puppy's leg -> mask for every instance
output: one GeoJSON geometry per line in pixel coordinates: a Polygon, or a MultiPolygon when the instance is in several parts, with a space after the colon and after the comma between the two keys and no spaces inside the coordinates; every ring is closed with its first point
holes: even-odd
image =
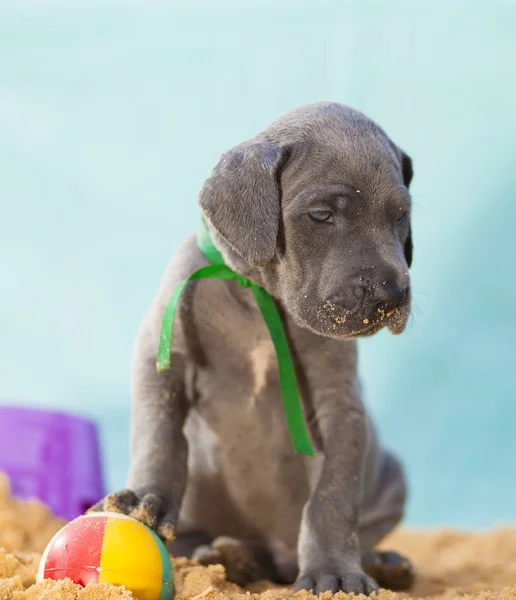
{"type": "Polygon", "coordinates": [[[299,570],[296,589],[312,589],[316,595],[326,591],[336,592],[341,590],[347,593],[364,594],[368,595],[378,590],[377,583],[362,570],[359,537],[359,517],[363,483],[363,470],[367,441],[367,430],[366,417],[357,393],[358,389],[354,383],[345,383],[328,391],[324,397],[318,392],[316,411],[317,424],[321,438],[322,464],[310,498],[304,509],[298,544],[299,570]],[[343,390],[340,394],[335,395],[335,389],[343,390]]]}
{"type": "Polygon", "coordinates": [[[384,552],[371,550],[375,545],[397,526],[403,516],[406,499],[406,486],[404,473],[401,465],[395,456],[384,451],[377,483],[365,503],[360,520],[359,532],[361,548],[365,552],[362,558],[362,565],[365,571],[377,581],[380,586],[394,590],[405,590],[410,588],[414,581],[414,570],[409,560],[394,552],[384,552]]]}
{"type": "Polygon", "coordinates": [[[132,399],[131,454],[128,489],[109,495],[90,510],[95,511],[103,510],[120,512],[131,515],[155,530],[168,545],[174,537],[174,529],[185,487],[187,472],[187,442],[182,430],[188,409],[184,381],[185,359],[179,352],[172,353],[170,370],[159,374],[156,369],[156,351],[159,328],[145,325],[142,329],[136,343],[132,374],[132,399]]]}

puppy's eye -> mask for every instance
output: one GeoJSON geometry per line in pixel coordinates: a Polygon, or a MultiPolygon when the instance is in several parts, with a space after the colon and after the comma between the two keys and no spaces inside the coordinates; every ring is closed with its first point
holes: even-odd
{"type": "Polygon", "coordinates": [[[309,213],[309,215],[310,219],[314,221],[319,223],[328,222],[333,222],[333,215],[331,211],[316,211],[309,213]]]}
{"type": "Polygon", "coordinates": [[[405,222],[407,217],[407,213],[405,212],[400,215],[400,216],[396,221],[396,225],[398,226],[402,226],[405,222]]]}

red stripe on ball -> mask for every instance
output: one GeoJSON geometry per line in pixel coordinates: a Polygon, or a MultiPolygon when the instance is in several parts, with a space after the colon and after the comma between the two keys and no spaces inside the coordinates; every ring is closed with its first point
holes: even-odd
{"type": "Polygon", "coordinates": [[[102,548],[107,517],[99,517],[94,518],[78,519],[68,524],[56,537],[49,548],[44,567],[44,577],[56,580],[67,578],[84,587],[89,583],[94,583],[98,582],[102,548]]]}

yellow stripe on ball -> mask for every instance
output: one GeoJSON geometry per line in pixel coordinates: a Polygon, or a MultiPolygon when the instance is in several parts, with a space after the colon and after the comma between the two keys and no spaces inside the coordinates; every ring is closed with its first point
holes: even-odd
{"type": "Polygon", "coordinates": [[[102,547],[100,566],[99,581],[117,585],[122,585],[131,590],[138,600],[159,600],[162,586],[162,562],[159,548],[153,535],[144,525],[133,519],[124,515],[110,514],[106,527],[102,547]]]}

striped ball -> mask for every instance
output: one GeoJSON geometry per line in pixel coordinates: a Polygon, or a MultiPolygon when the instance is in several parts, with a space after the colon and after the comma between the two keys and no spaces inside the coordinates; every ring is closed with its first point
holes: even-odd
{"type": "Polygon", "coordinates": [[[55,535],[45,550],[40,563],[37,580],[52,579],[57,580],[68,578],[82,586],[95,582],[104,582],[116,585],[124,585],[139,600],[171,600],[173,593],[173,573],[170,557],[163,543],[151,529],[132,518],[121,514],[104,512],[82,516],[70,522],[55,535]]]}

